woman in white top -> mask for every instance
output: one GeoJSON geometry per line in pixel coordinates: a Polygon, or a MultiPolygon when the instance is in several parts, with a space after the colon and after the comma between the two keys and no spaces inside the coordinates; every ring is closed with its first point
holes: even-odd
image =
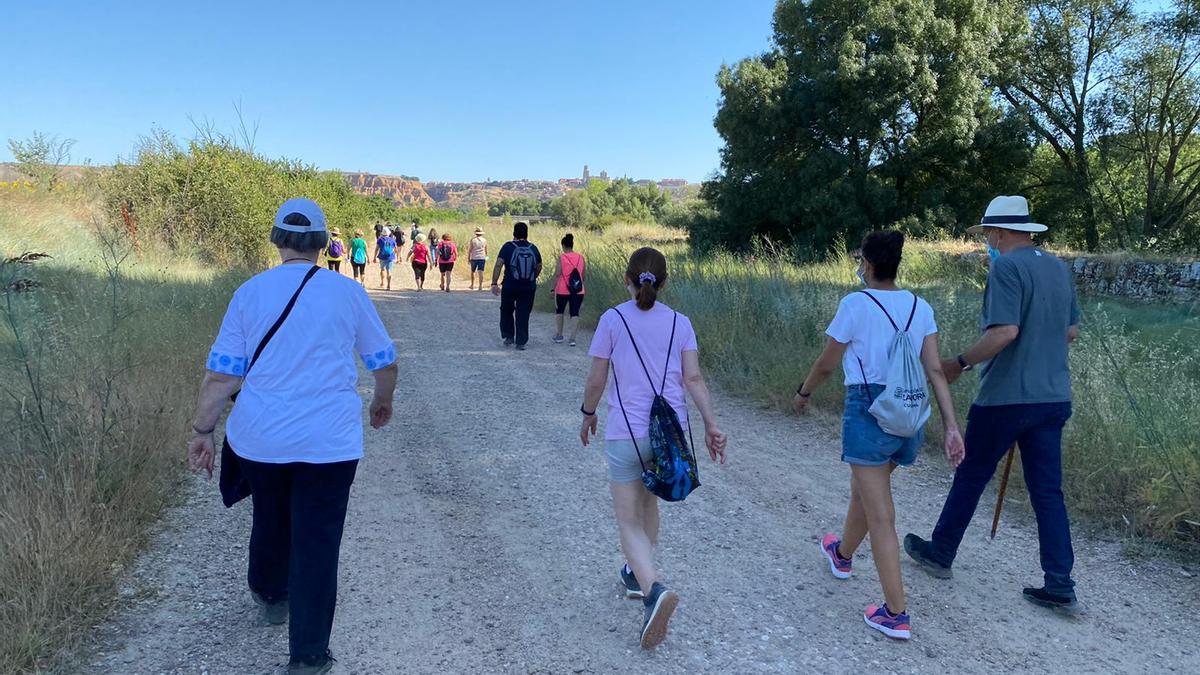
{"type": "Polygon", "coordinates": [[[397,373],[395,348],[364,288],[346,276],[313,267],[328,241],[324,216],[314,201],[294,198],[279,208],[270,237],[283,263],[253,277],[235,292],[209,356],[188,446],[191,467],[212,474],[215,456],[213,433],[228,398],[241,388],[225,427],[231,453],[223,453],[222,480],[238,471],[248,484],[254,505],[248,576],[250,591],[265,621],[277,625],[289,620],[290,655],[289,673],[323,673],[330,667],[329,638],[336,602],[337,564],[350,487],[363,451],[362,402],[357,391],[356,352],[375,377],[375,394],[370,406],[370,425],[379,429],[390,422],[397,373]],[[294,297],[291,311],[264,345],[264,339],[294,297]]]}
{"type": "Polygon", "coordinates": [[[641,483],[642,463],[653,462],[649,437],[649,410],[657,392],[665,398],[686,428],[688,413],[685,393],[690,394],[701,414],[705,428],[705,439],[711,458],[724,464],[727,439],[716,423],[709,393],[700,369],[696,337],[689,319],[656,300],[667,281],[666,259],[653,248],[641,248],[631,256],[625,278],[632,299],[606,312],[601,318],[591,345],[592,364],[583,396],[581,439],[585,447],[597,431],[596,409],[605,390],[611,365],[614,385],[609,393],[605,440],[611,494],[626,562],[619,574],[627,598],[643,599],[644,607],[641,647],[653,648],[665,639],[668,622],[679,598],[660,581],[653,553],[659,531],[658,498],[641,483]]]}
{"type": "Polygon", "coordinates": [[[863,618],[867,625],[895,639],[911,638],[911,626],[900,568],[899,551],[891,489],[891,475],[896,467],[914,463],[923,439],[923,431],[910,439],[885,433],[868,409],[886,387],[890,347],[899,326],[906,326],[938,402],[945,433],[945,457],[955,466],[962,460],[964,448],[946,378],[941,369],[933,310],[925,301],[895,285],[905,237],[899,231],[873,232],[863,240],[857,274],[868,290],[851,293],[842,300],[827,332],[827,344],[795,396],[796,412],[804,413],[812,393],[842,365],[845,378],[846,396],[843,420],[842,460],[851,466],[850,502],[842,536],[827,533],[820,546],[834,576],[842,580],[851,577],[851,557],[869,532],[874,559],[886,602],[868,606],[863,618]]]}

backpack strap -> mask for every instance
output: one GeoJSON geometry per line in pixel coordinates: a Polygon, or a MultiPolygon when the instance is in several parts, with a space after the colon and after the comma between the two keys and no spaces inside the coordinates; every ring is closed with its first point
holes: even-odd
{"type": "MultiPolygon", "coordinates": [[[[621,320],[626,329],[637,356],[650,383],[652,390],[656,396],[661,394],[656,390],[653,385],[654,379],[651,375],[642,356],[629,326],[624,316],[615,306],[613,310],[621,320]]],[[[674,331],[674,326],[673,324],[672,339],[673,343],[674,331]]],[[[669,349],[668,351],[668,361],[669,359],[669,349]]],[[[664,386],[665,384],[665,375],[664,377],[664,386]]]]}
{"type": "Polygon", "coordinates": [[[913,293],[913,304],[910,312],[910,316],[907,323],[905,329],[906,334],[911,327],[913,321],[915,317],[915,313],[917,309],[918,299],[915,293],[913,293]]]}
{"type": "MultiPolygon", "coordinates": [[[[871,299],[883,312],[893,327],[897,331],[901,330],[884,307],[874,296],[865,290],[861,290],[858,292],[862,293],[871,299]]],[[[915,311],[915,293],[914,295],[914,313],[915,311]]],[[[911,316],[910,321],[911,323],[911,316]]]]}

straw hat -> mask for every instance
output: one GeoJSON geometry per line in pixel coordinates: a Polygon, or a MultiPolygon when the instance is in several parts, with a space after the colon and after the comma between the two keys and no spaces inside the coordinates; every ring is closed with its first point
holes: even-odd
{"type": "Polygon", "coordinates": [[[979,224],[968,228],[967,232],[971,234],[978,234],[986,227],[992,227],[1030,233],[1040,233],[1048,230],[1047,226],[1030,221],[1028,205],[1026,198],[1022,196],[999,196],[992,200],[979,224]]]}

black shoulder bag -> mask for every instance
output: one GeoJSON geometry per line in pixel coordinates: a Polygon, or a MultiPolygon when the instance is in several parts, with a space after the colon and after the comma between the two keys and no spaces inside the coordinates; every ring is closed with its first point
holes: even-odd
{"type": "MultiPolygon", "coordinates": [[[[251,494],[251,487],[241,470],[237,455],[233,452],[227,433],[222,443],[219,482],[219,486],[225,508],[231,507],[251,494]]],[[[267,345],[288,317],[303,289],[321,267],[314,265],[306,274],[301,283],[277,319],[264,336],[258,345],[243,376],[243,382],[267,345]]],[[[241,390],[231,395],[230,400],[235,402],[241,390]]]]}

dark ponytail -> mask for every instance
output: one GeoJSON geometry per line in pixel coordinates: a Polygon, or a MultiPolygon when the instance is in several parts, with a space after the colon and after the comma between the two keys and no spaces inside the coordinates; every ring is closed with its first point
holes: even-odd
{"type": "Polygon", "coordinates": [[[653,308],[657,300],[658,292],[666,281],[668,276],[665,256],[659,251],[653,248],[645,247],[634,252],[630,258],[626,273],[626,277],[629,284],[636,289],[636,303],[639,309],[645,311],[653,308]]]}

